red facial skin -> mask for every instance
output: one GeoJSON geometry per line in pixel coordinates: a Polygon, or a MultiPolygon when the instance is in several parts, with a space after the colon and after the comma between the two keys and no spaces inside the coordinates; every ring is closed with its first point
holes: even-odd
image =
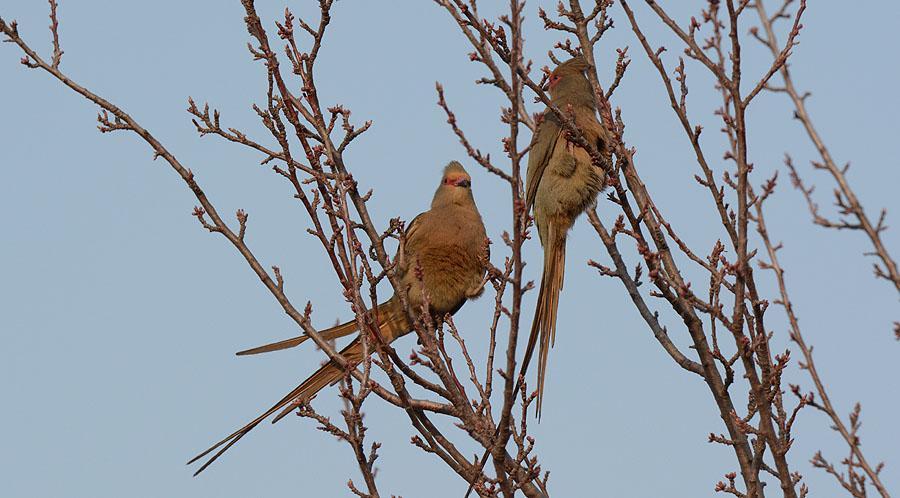
{"type": "Polygon", "coordinates": [[[555,74],[551,74],[549,81],[548,87],[551,91],[561,80],[563,78],[559,75],[555,74]]]}
{"type": "Polygon", "coordinates": [[[470,187],[471,182],[469,178],[464,176],[448,176],[443,179],[442,183],[445,185],[451,185],[460,187],[470,187]]]}

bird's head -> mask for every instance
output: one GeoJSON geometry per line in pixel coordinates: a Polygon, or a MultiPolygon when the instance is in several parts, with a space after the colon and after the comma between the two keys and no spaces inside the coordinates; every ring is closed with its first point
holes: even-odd
{"type": "Polygon", "coordinates": [[[459,204],[473,201],[471,189],[471,177],[460,163],[456,161],[451,161],[445,168],[442,176],[441,183],[435,195],[432,206],[447,203],[455,203],[459,204]]]}
{"type": "Polygon", "coordinates": [[[460,163],[456,161],[451,161],[445,168],[443,174],[441,184],[443,186],[447,186],[463,188],[471,188],[471,177],[460,163]]]}
{"type": "Polygon", "coordinates": [[[551,72],[548,80],[547,87],[553,101],[558,104],[569,103],[577,104],[588,101],[593,102],[591,87],[584,73],[590,67],[582,57],[577,57],[562,63],[551,72]]]}

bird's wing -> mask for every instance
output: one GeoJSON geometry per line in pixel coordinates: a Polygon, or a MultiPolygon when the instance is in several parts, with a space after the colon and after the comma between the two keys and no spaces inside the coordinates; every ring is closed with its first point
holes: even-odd
{"type": "Polygon", "coordinates": [[[552,112],[546,110],[543,120],[533,138],[529,155],[526,184],[526,212],[530,212],[535,200],[535,195],[543,174],[559,139],[560,139],[562,132],[556,117],[552,112]]]}
{"type": "Polygon", "coordinates": [[[577,120],[578,125],[586,134],[589,140],[593,137],[596,146],[601,155],[606,155],[612,145],[610,133],[607,129],[597,118],[593,110],[589,110],[581,115],[577,120]]]}
{"type": "Polygon", "coordinates": [[[405,231],[405,236],[407,241],[416,239],[416,234],[418,230],[421,226],[421,222],[424,216],[427,212],[427,211],[417,215],[408,225],[405,231]]]}
{"type": "Polygon", "coordinates": [[[396,269],[398,276],[404,276],[408,270],[409,264],[408,257],[410,244],[416,244],[419,229],[422,221],[424,212],[417,215],[407,226],[404,233],[405,239],[405,243],[399,246],[395,258],[397,264],[396,269]]]}

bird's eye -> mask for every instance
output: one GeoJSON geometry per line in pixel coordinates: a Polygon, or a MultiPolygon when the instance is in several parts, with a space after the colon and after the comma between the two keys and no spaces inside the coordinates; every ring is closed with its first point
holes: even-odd
{"type": "Polygon", "coordinates": [[[442,181],[442,185],[454,186],[468,188],[471,184],[471,180],[463,177],[445,177],[442,181]]]}
{"type": "Polygon", "coordinates": [[[557,85],[562,78],[562,76],[558,74],[551,74],[549,78],[548,85],[551,89],[557,85]]]}

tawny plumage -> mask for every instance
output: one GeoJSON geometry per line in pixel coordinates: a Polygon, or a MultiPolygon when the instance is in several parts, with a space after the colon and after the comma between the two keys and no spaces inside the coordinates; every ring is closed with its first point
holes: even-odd
{"type": "MultiPolygon", "coordinates": [[[[427,293],[430,313],[439,322],[447,313],[454,314],[469,299],[476,297],[483,291],[483,278],[485,271],[486,232],[471,191],[471,178],[460,163],[454,161],[447,165],[429,210],[418,215],[408,226],[404,245],[398,253],[398,272],[402,289],[406,290],[409,306],[415,312],[422,311],[427,293]],[[422,270],[421,281],[414,270],[418,265],[422,270]]],[[[292,411],[296,400],[311,398],[320,390],[339,381],[345,373],[335,362],[329,362],[257,418],[191,460],[190,464],[219,449],[195,474],[199,474],[223,453],[262,421],[280,410],[273,423],[292,411]]],[[[389,343],[410,332],[412,328],[396,294],[377,307],[380,332],[383,339],[389,343]]],[[[246,355],[274,351],[294,347],[308,339],[305,335],[236,353],[246,355]]],[[[363,361],[363,346],[359,337],[339,352],[351,364],[363,361]]],[[[359,330],[354,320],[321,332],[322,337],[328,340],[351,334],[359,330]]]]}
{"type": "MultiPolygon", "coordinates": [[[[587,151],[569,142],[557,116],[547,108],[535,133],[529,155],[526,183],[526,200],[528,209],[534,208],[534,217],[544,252],[543,272],[531,331],[522,365],[522,373],[527,367],[539,340],[537,415],[541,412],[549,349],[555,340],[559,295],[563,285],[566,237],[576,218],[593,204],[605,181],[605,173],[593,165],[587,151]]],[[[575,123],[588,141],[594,144],[604,156],[609,145],[608,132],[597,119],[592,90],[584,72],[589,67],[580,57],[560,64],[549,76],[549,89],[552,103],[564,113],[573,112],[575,123]]]]}

